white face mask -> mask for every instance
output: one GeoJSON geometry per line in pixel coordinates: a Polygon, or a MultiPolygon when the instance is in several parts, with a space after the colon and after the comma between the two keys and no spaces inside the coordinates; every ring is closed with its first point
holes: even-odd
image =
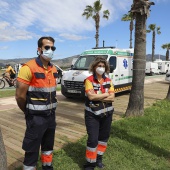
{"type": "Polygon", "coordinates": [[[53,52],[50,48],[49,50],[45,50],[41,51],[44,52],[40,55],[47,61],[50,61],[53,57],[54,50],[53,52]]]}
{"type": "Polygon", "coordinates": [[[99,75],[101,75],[105,72],[105,68],[103,67],[98,67],[97,66],[96,71],[99,75]]]}

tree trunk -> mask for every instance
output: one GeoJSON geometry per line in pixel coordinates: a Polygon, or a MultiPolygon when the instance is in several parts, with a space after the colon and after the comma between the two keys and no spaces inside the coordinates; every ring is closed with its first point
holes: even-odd
{"type": "Polygon", "coordinates": [[[96,36],[95,34],[96,42],[96,49],[98,47],[99,43],[99,27],[100,26],[96,25],[96,36]]]}
{"type": "Polygon", "coordinates": [[[95,24],[96,28],[96,33],[95,37],[96,41],[96,49],[99,45],[99,28],[100,18],[99,14],[96,14],[95,24]]]}
{"type": "Polygon", "coordinates": [[[7,159],[6,154],[5,147],[2,136],[1,127],[0,129],[0,170],[7,170],[7,159]]]}
{"type": "Polygon", "coordinates": [[[167,49],[166,54],[166,61],[170,60],[169,59],[169,49],[167,49]]]}
{"type": "Polygon", "coordinates": [[[133,70],[133,74],[132,87],[129,99],[128,107],[125,114],[126,117],[132,116],[136,116],[143,115],[144,111],[144,85],[145,73],[146,55],[146,15],[141,15],[140,13],[136,13],[135,33],[135,46],[134,51],[133,70]]]}
{"type": "Polygon", "coordinates": [[[166,98],[168,100],[170,100],[170,84],[169,87],[168,92],[166,98]]]}
{"type": "Polygon", "coordinates": [[[152,63],[154,61],[154,57],[155,49],[155,31],[153,31],[152,42],[152,63]]]}
{"type": "Polygon", "coordinates": [[[131,19],[130,24],[130,44],[129,48],[133,48],[132,45],[132,37],[133,25],[133,19],[131,19]]]}

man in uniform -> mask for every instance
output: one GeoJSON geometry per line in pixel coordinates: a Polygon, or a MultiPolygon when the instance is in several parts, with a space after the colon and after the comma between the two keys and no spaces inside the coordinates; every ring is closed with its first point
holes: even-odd
{"type": "Polygon", "coordinates": [[[56,123],[55,118],[56,118],[55,113],[56,108],[57,104],[56,93],[56,79],[58,75],[57,72],[56,67],[51,64],[50,62],[53,56],[54,50],[55,52],[54,39],[51,37],[41,37],[38,41],[38,47],[37,51],[39,55],[37,58],[29,61],[22,66],[19,72],[17,80],[16,95],[16,100],[18,105],[20,109],[24,112],[26,121],[26,130],[22,148],[25,150],[25,155],[23,165],[23,170],[36,170],[36,165],[38,160],[40,145],[41,147],[41,152],[42,170],[53,170],[52,161],[52,157],[55,134],[56,123]]]}

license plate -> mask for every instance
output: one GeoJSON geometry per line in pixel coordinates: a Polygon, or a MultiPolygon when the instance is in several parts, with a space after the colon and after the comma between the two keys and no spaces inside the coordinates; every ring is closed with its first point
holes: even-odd
{"type": "Polygon", "coordinates": [[[73,90],[67,90],[67,92],[72,93],[81,93],[81,91],[73,90]]]}

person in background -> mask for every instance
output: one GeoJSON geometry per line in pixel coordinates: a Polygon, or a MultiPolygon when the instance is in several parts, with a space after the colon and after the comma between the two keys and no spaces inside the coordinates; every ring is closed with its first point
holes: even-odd
{"type": "Polygon", "coordinates": [[[109,138],[112,120],[112,117],[114,109],[112,105],[112,103],[114,100],[114,88],[112,82],[110,78],[106,77],[105,73],[109,73],[109,66],[106,60],[102,57],[98,56],[91,65],[89,69],[90,72],[92,72],[92,75],[85,79],[85,123],[88,136],[86,151],[86,162],[84,165],[84,169],[87,170],[93,170],[96,166],[99,168],[104,168],[104,165],[102,161],[102,157],[107,147],[107,143],[109,138]]]}
{"type": "Polygon", "coordinates": [[[26,130],[24,139],[22,147],[25,151],[25,155],[23,163],[23,170],[36,170],[36,165],[38,160],[40,145],[41,147],[41,154],[42,170],[53,170],[52,160],[53,154],[53,148],[55,135],[56,121],[56,117],[55,113],[57,105],[56,90],[56,79],[58,74],[56,67],[51,64],[50,62],[53,57],[53,54],[56,48],[54,45],[55,40],[51,37],[41,37],[38,41],[38,50],[37,52],[39,56],[35,59],[29,61],[22,66],[19,72],[17,79],[16,95],[15,95],[17,103],[20,109],[24,112],[26,121],[26,130]]]}
{"type": "Polygon", "coordinates": [[[7,76],[9,80],[8,84],[9,84],[10,87],[13,86],[12,81],[15,77],[16,76],[16,72],[15,71],[10,64],[6,64],[5,76],[7,76]]]}

